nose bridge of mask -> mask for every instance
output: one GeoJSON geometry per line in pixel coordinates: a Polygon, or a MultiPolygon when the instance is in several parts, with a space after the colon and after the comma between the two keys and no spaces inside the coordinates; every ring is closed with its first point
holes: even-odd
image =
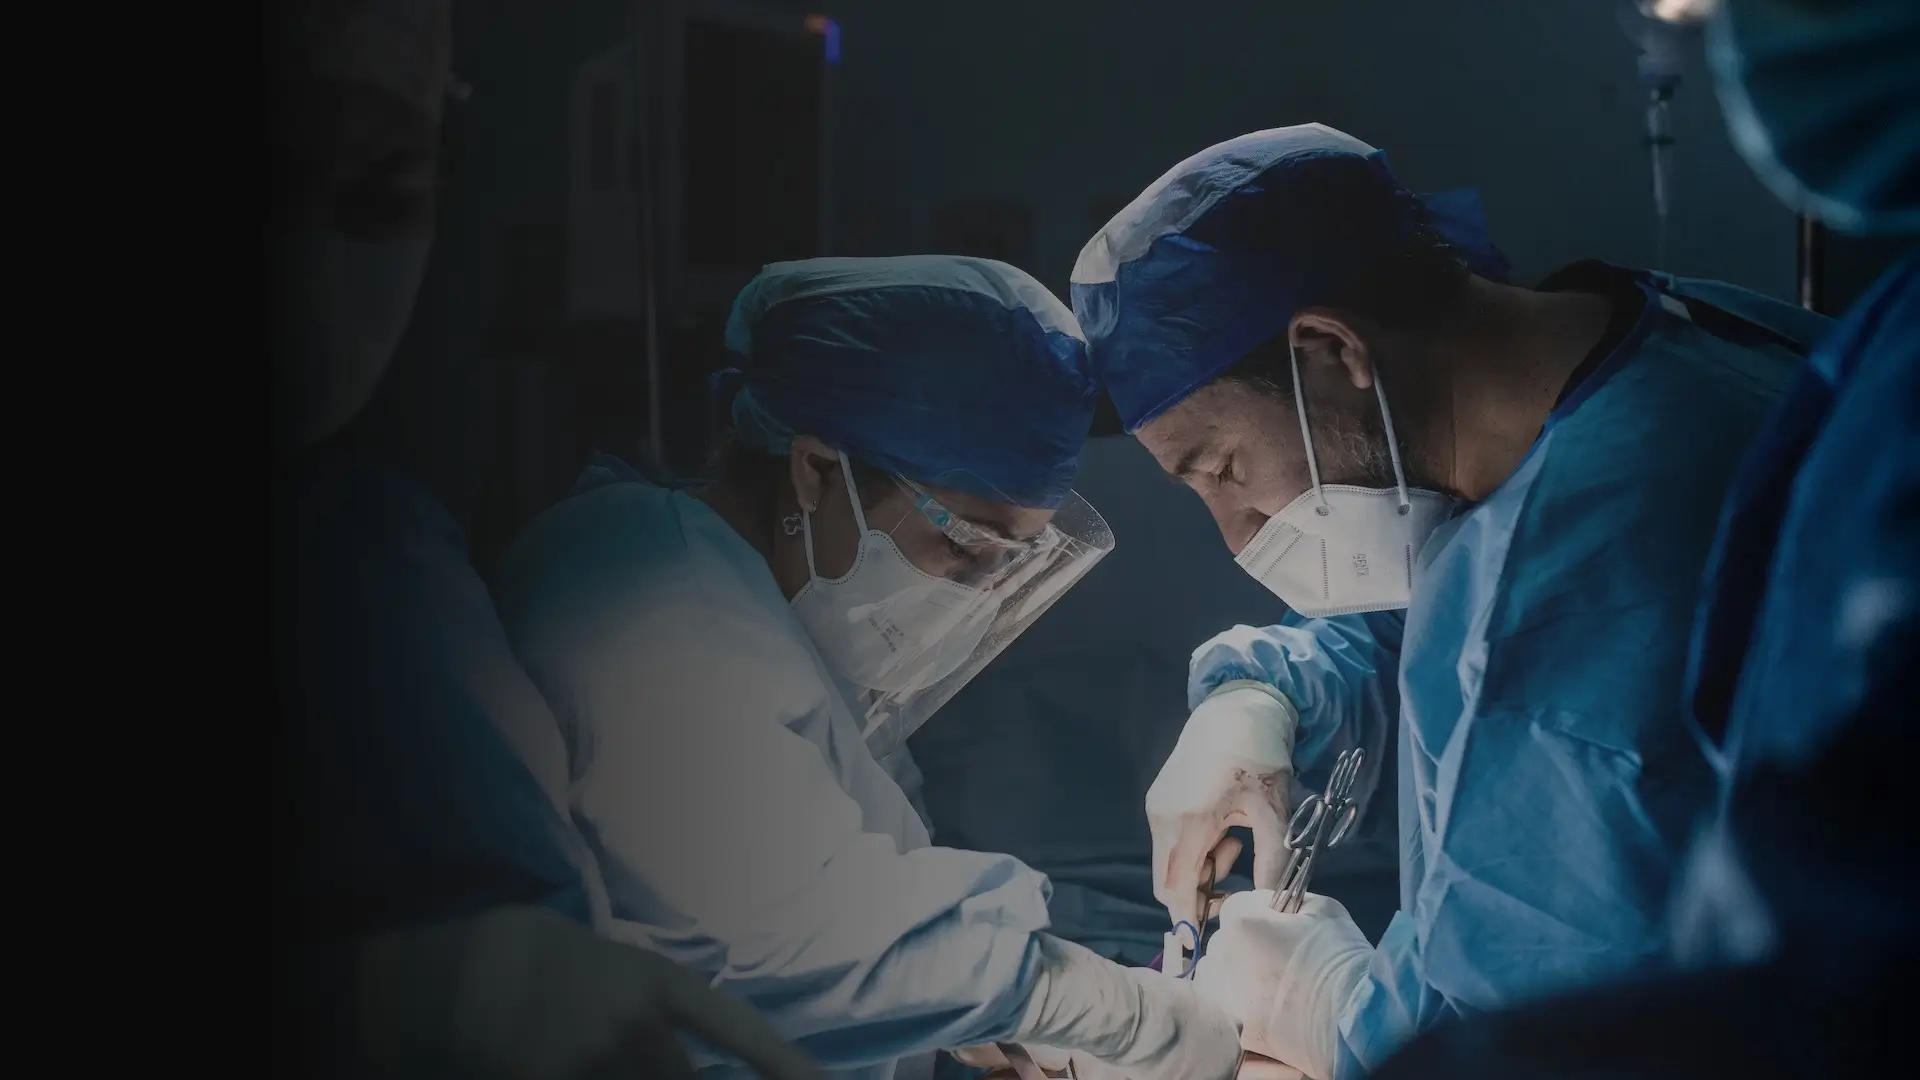
{"type": "Polygon", "coordinates": [[[1324,503],[1324,497],[1317,487],[1296,498],[1295,502],[1272,517],[1261,527],[1236,556],[1236,561],[1259,576],[1259,567],[1273,563],[1285,557],[1292,546],[1300,541],[1305,535],[1300,529],[1290,523],[1291,511],[1302,500],[1316,500],[1324,503]]]}

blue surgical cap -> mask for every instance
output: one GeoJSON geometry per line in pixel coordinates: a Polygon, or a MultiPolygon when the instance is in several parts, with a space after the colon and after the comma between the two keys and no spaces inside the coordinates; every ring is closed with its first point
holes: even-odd
{"type": "Polygon", "coordinates": [[[1281,331],[1299,309],[1333,297],[1386,259],[1404,251],[1424,223],[1461,252],[1470,270],[1503,281],[1508,263],[1488,241],[1478,197],[1470,191],[1424,196],[1412,194],[1390,172],[1383,153],[1333,128],[1311,124],[1252,133],[1211,147],[1175,166],[1114,217],[1082,250],[1071,278],[1072,301],[1103,383],[1128,431],[1133,432],[1217,377],[1253,348],[1281,331]]]}
{"type": "Polygon", "coordinates": [[[1031,276],[1001,262],[953,255],[882,258],[826,258],[768,265],[735,299],[725,337],[739,364],[715,382],[742,441],[770,453],[786,453],[794,434],[810,434],[856,459],[912,480],[1021,507],[1056,508],[1070,492],[1097,402],[1098,386],[1079,327],[1067,307],[1031,276]]]}
{"type": "Polygon", "coordinates": [[[1857,0],[1843,5],[1723,0],[1708,28],[1707,55],[1735,147],[1774,194],[1791,207],[1843,232],[1899,235],[1920,232],[1920,4],[1913,0],[1857,0]]]}

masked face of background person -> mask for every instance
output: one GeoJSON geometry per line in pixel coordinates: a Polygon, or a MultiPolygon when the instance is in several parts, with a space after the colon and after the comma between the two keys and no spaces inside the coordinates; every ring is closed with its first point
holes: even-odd
{"type": "Polygon", "coordinates": [[[286,12],[270,45],[269,129],[274,189],[265,236],[275,452],[311,445],[335,434],[366,404],[406,329],[433,239],[439,132],[448,75],[450,4],[445,0],[410,0],[333,4],[302,0],[286,12]]]}

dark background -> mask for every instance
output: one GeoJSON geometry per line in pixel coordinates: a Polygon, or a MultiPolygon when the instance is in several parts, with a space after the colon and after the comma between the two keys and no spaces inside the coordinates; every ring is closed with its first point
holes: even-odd
{"type": "MultiPolygon", "coordinates": [[[[483,570],[528,515],[563,491],[590,447],[640,455],[650,439],[645,333],[633,252],[639,249],[634,23],[643,19],[642,42],[680,40],[682,102],[658,120],[665,174],[657,299],[664,447],[681,466],[699,460],[708,414],[702,380],[723,361],[719,339],[729,297],[763,260],[820,254],[971,253],[1024,267],[1063,296],[1076,251],[1106,217],[1176,161],[1220,139],[1263,127],[1322,120],[1386,149],[1398,172],[1416,189],[1479,186],[1497,239],[1527,281],[1578,257],[1651,264],[1654,232],[1633,49],[1608,2],[1358,0],[1342,3],[1104,0],[933,2],[847,0],[834,6],[840,62],[826,64],[828,35],[804,31],[808,5],[779,0],[749,6],[590,0],[557,6],[466,0],[456,9],[454,67],[474,92],[448,111],[448,185],[434,259],[413,327],[371,422],[399,430],[418,470],[469,524],[483,570]],[[765,32],[741,32],[762,12],[765,32]]],[[[1793,296],[1794,224],[1732,152],[1705,73],[1696,62],[1678,90],[1676,190],[1668,269],[1793,296]]],[[[1885,247],[1837,240],[1829,254],[1829,298],[1848,301],[1886,260],[1885,247]]]]}

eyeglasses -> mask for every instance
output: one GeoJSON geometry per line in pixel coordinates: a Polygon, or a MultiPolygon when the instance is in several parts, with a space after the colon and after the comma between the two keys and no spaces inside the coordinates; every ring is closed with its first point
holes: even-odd
{"type": "Polygon", "coordinates": [[[972,577],[993,578],[1052,549],[1060,542],[1061,535],[1050,523],[1032,538],[1016,539],[1002,535],[962,517],[948,508],[919,485],[895,474],[890,474],[895,482],[913,499],[911,514],[917,514],[931,525],[972,562],[968,574],[972,577]]]}
{"type": "Polygon", "coordinates": [[[913,509],[954,542],[969,548],[997,548],[1020,552],[1039,550],[1048,544],[1053,529],[1050,525],[1032,538],[1016,539],[998,534],[954,513],[914,482],[895,475],[894,481],[914,499],[913,509]]]}

